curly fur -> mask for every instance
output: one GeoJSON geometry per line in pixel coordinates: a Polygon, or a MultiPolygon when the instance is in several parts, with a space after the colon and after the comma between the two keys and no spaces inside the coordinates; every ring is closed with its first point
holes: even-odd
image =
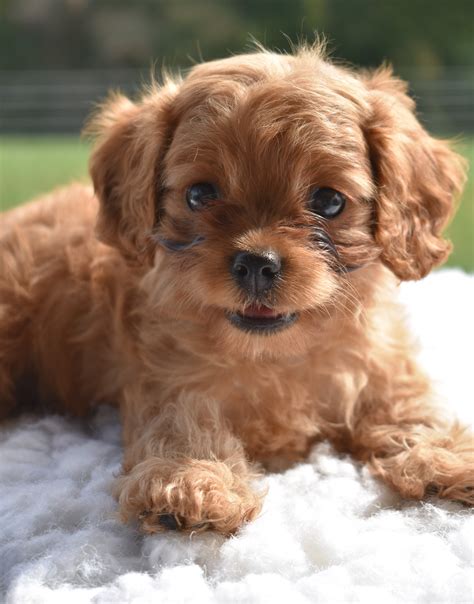
{"type": "Polygon", "coordinates": [[[303,48],[290,57],[264,51],[195,66],[186,78],[153,85],[137,103],[115,94],[91,120],[88,129],[97,139],[89,166],[95,190],[75,184],[1,216],[0,229],[0,413],[4,418],[32,403],[84,415],[88,401],[118,404],[122,414],[125,457],[116,492],[123,520],[138,519],[147,533],[172,527],[196,531],[211,527],[227,535],[258,514],[263,494],[252,490],[252,479],[261,466],[274,467],[303,458],[314,441],[326,438],[366,463],[405,497],[422,498],[428,490],[470,504],[474,503],[473,436],[460,426],[450,424],[435,407],[428,381],[415,364],[413,347],[394,297],[397,279],[418,279],[446,258],[450,246],[441,237],[464,181],[464,164],[446,142],[432,138],[417,121],[405,87],[386,67],[372,73],[354,71],[329,63],[319,48],[303,48]],[[298,321],[282,332],[260,336],[235,329],[226,313],[245,310],[250,301],[229,276],[229,258],[239,250],[258,252],[275,249],[284,260],[284,275],[267,302],[282,313],[298,312],[298,321]],[[331,187],[346,194],[348,206],[335,221],[318,220],[307,209],[307,197],[314,186],[331,187]],[[224,199],[205,211],[192,214],[183,198],[192,182],[216,182],[224,199]],[[318,227],[329,233],[337,250],[337,260],[311,240],[318,227]],[[160,246],[160,240],[191,241],[203,237],[202,243],[176,253],[160,246]],[[347,273],[344,266],[360,267],[347,273]]]}

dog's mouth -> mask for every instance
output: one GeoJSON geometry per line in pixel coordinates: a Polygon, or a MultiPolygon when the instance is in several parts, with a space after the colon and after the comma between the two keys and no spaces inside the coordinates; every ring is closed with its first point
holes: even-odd
{"type": "Polygon", "coordinates": [[[275,310],[263,305],[253,304],[245,308],[244,312],[237,312],[227,313],[227,317],[234,326],[244,331],[251,332],[255,332],[267,334],[276,332],[286,328],[293,324],[297,319],[297,313],[279,313],[275,310]]]}

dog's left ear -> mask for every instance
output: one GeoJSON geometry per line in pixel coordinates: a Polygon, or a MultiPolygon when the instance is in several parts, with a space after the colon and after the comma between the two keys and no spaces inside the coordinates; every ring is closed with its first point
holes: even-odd
{"type": "Polygon", "coordinates": [[[375,215],[375,239],[382,249],[382,260],[401,280],[419,279],[446,259],[451,249],[451,244],[442,238],[442,232],[454,211],[456,198],[462,190],[465,179],[465,161],[451,149],[447,142],[433,138],[428,134],[415,117],[415,105],[408,95],[405,83],[393,77],[391,69],[383,68],[363,77],[368,92],[369,112],[364,128],[377,188],[375,215]]]}
{"type": "Polygon", "coordinates": [[[85,130],[85,135],[94,137],[95,143],[89,165],[89,169],[100,206],[96,231],[102,241],[119,249],[127,259],[142,260],[147,256],[149,236],[155,224],[161,176],[161,166],[173,128],[170,117],[172,104],[179,86],[170,81],[160,88],[155,87],[136,104],[120,94],[112,95],[90,120],[85,130]]]}

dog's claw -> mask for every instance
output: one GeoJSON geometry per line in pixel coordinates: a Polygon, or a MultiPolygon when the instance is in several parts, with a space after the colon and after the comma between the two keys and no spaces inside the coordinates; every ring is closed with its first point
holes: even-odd
{"type": "MultiPolygon", "coordinates": [[[[163,513],[161,514],[157,514],[153,521],[165,530],[176,531],[182,530],[184,528],[198,532],[209,528],[210,524],[207,520],[190,526],[185,526],[184,520],[183,520],[171,513],[163,513]]],[[[138,518],[141,522],[154,515],[154,513],[149,510],[145,510],[139,514],[138,518]]]]}
{"type": "Polygon", "coordinates": [[[158,519],[158,523],[164,528],[168,530],[181,530],[181,525],[178,519],[172,514],[161,514],[158,519]]]}

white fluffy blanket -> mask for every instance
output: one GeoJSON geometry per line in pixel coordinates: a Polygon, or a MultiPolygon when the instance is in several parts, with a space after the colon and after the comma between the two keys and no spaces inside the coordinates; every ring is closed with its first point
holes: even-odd
{"type": "MultiPolygon", "coordinates": [[[[365,468],[344,457],[337,456],[326,443],[315,447],[308,461],[282,474],[267,475],[261,481],[269,490],[261,517],[233,538],[226,540],[212,533],[189,536],[174,533],[144,538],[131,527],[122,526],[114,517],[115,504],[109,493],[113,477],[119,470],[121,455],[117,414],[104,407],[87,427],[54,416],[42,419],[26,418],[0,429],[0,582],[8,604],[49,603],[67,604],[82,603],[279,603],[358,602],[384,604],[399,602],[471,602],[473,595],[473,571],[474,517],[470,511],[457,504],[432,500],[423,504],[405,501],[369,476],[365,468]]],[[[408,307],[411,324],[422,342],[421,361],[433,377],[444,400],[464,421],[472,421],[472,376],[474,277],[452,270],[435,274],[420,283],[403,285],[400,295],[408,307]]]]}

